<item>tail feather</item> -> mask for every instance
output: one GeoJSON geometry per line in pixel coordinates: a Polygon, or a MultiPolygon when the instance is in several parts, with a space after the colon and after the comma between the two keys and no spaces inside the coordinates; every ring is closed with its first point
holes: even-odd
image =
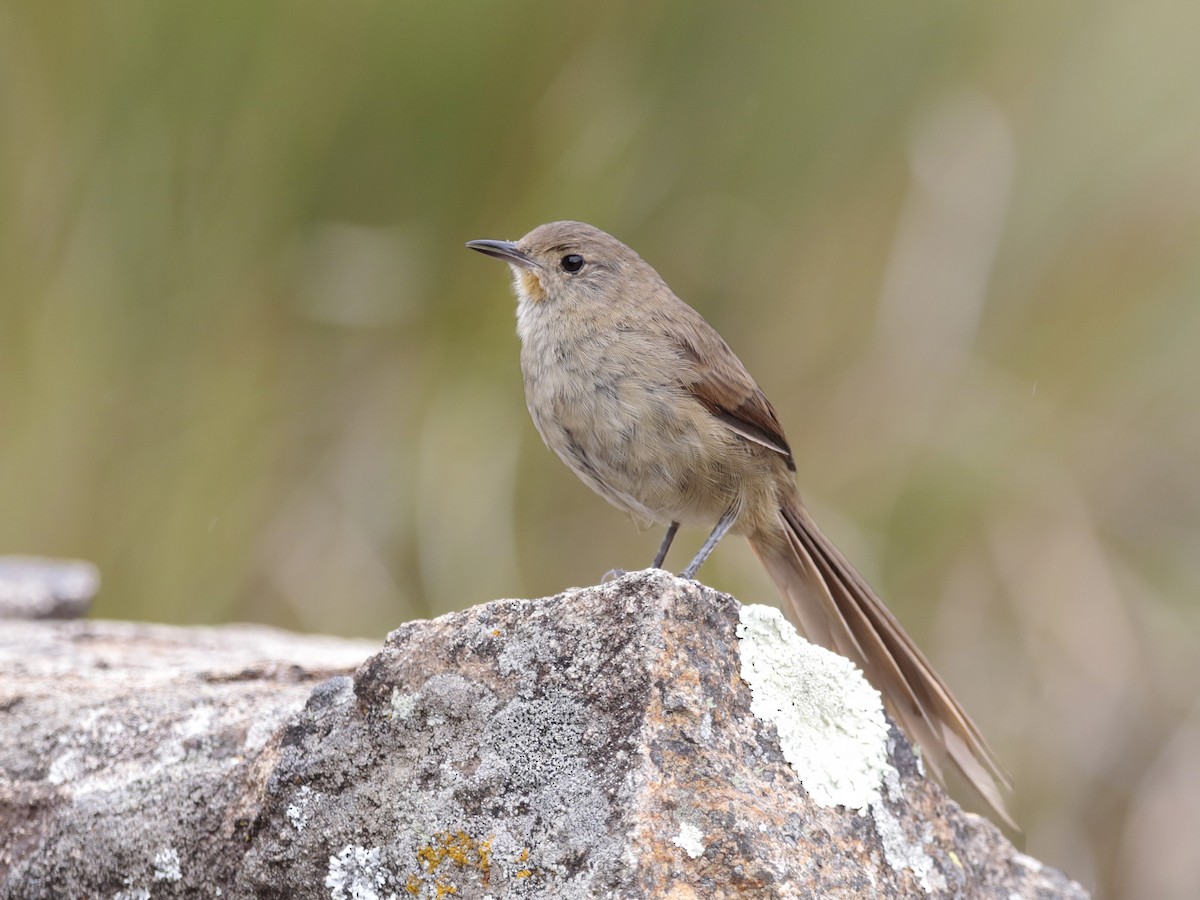
{"type": "Polygon", "coordinates": [[[947,764],[959,772],[991,810],[1011,828],[1017,829],[1007,810],[1002,792],[1011,791],[1010,781],[987,742],[914,642],[861,576],[822,533],[797,499],[781,507],[778,524],[786,540],[751,539],[752,546],[780,591],[786,598],[807,638],[855,661],[882,695],[888,710],[921,748],[928,764],[941,781],[947,764]]]}

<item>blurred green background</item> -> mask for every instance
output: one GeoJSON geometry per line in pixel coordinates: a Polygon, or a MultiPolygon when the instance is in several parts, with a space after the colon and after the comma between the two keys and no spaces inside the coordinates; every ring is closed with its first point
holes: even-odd
{"type": "MultiPolygon", "coordinates": [[[[396,624],[500,597],[544,595],[648,562],[659,542],[591,494],[541,444],[524,411],[507,271],[461,246],[469,238],[515,238],[551,218],[590,220],[631,244],[722,331],[773,400],[797,453],[800,483],[819,521],[881,591],[1012,767],[1029,853],[1063,868],[1101,896],[1192,897],[1200,880],[1200,629],[1196,599],[1200,578],[1200,298],[1200,6],[1177,2],[835,4],[266,2],[28,2],[0,2],[0,552],[82,557],[98,563],[105,582],[94,614],[187,623],[255,620],[297,629],[379,637],[396,624]]],[[[752,603],[776,599],[742,541],[728,541],[704,570],[705,580],[752,603]]],[[[702,536],[685,534],[669,562],[681,568],[702,536]]]]}

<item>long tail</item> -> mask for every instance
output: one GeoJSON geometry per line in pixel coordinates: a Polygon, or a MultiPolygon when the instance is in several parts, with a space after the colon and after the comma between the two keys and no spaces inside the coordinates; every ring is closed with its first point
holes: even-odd
{"type": "Polygon", "coordinates": [[[980,732],[918,648],[876,594],[817,527],[796,496],[778,511],[781,534],[750,536],[750,543],[793,612],[807,638],[854,661],[883,696],[887,709],[923,751],[924,759],[941,781],[947,763],[959,772],[998,818],[1017,831],[1002,794],[1011,790],[1010,780],[980,732]]]}

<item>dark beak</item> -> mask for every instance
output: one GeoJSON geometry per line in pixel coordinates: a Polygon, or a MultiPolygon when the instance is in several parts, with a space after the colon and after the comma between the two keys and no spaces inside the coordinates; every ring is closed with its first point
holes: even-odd
{"type": "Polygon", "coordinates": [[[467,247],[494,258],[513,264],[529,268],[541,268],[541,266],[525,253],[513,242],[496,240],[473,240],[465,243],[467,247]]]}

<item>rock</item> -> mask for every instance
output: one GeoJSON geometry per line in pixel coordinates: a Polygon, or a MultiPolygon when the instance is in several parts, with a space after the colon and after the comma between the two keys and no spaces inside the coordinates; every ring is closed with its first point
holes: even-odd
{"type": "Polygon", "coordinates": [[[919,762],[852,666],[797,639],[778,615],[658,571],[650,571],[547,599],[501,601],[398,628],[374,656],[365,644],[286,635],[261,629],[171,629],[103,622],[16,623],[0,641],[0,898],[48,897],[476,898],[553,897],[680,898],[755,897],[1085,897],[1082,887],[1019,852],[988,821],[963,812],[920,772],[919,762]]]}
{"type": "Polygon", "coordinates": [[[85,615],[99,587],[99,573],[95,566],[85,561],[48,559],[40,557],[0,556],[0,619],[37,619],[48,618],[61,619],[78,618],[85,615]]]}

